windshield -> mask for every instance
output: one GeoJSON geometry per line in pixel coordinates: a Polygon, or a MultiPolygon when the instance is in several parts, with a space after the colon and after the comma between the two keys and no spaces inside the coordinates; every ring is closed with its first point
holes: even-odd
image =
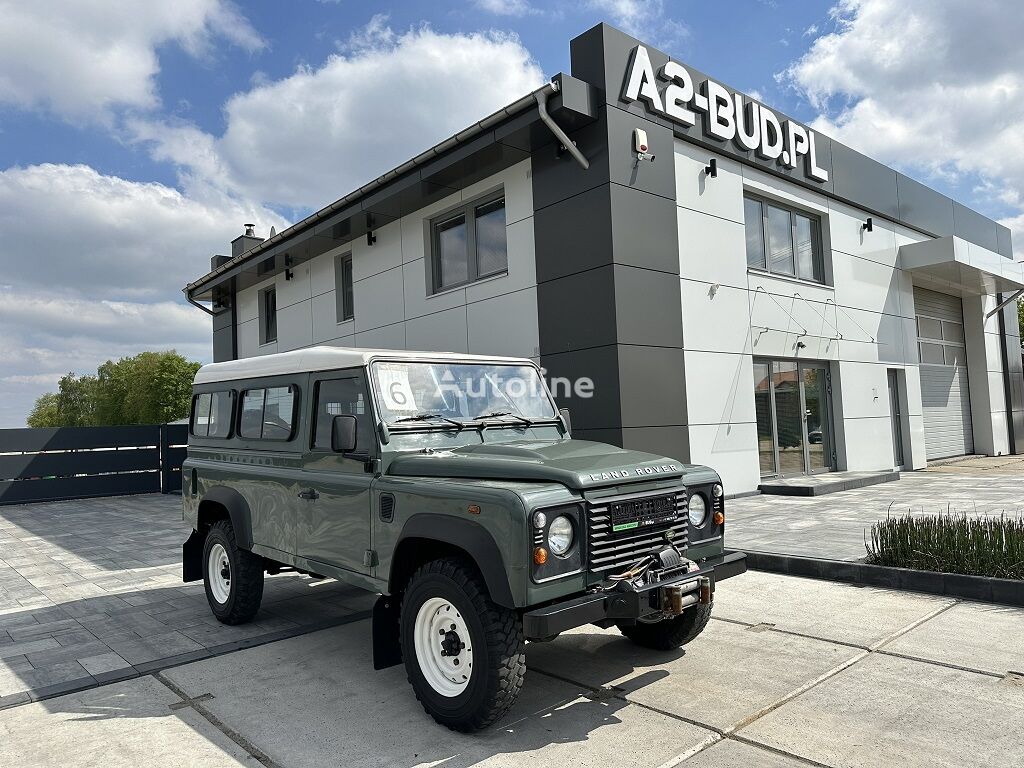
{"type": "Polygon", "coordinates": [[[460,422],[489,417],[498,420],[507,416],[508,422],[553,419],[556,412],[536,368],[528,365],[445,362],[375,362],[372,367],[372,378],[381,417],[387,423],[423,421],[445,423],[444,418],[460,422]]]}

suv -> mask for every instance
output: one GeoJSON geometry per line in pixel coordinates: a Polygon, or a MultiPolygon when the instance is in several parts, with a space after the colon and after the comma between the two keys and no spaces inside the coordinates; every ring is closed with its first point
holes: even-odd
{"type": "Polygon", "coordinates": [[[203,580],[211,610],[222,623],[237,624],[251,620],[261,605],[264,574],[290,570],[341,580],[380,595],[371,614],[374,669],[404,663],[416,696],[439,723],[466,732],[490,725],[513,704],[525,680],[525,641],[545,641],[581,625],[616,626],[636,644],[665,651],[688,643],[707,626],[716,582],[745,571],[744,554],[723,551],[724,493],[718,474],[706,467],[571,437],[568,413],[557,411],[537,366],[528,359],[319,347],[203,366],[195,377],[187,458],[183,465],[183,514],[194,530],[183,548],[183,581],[203,580]]]}

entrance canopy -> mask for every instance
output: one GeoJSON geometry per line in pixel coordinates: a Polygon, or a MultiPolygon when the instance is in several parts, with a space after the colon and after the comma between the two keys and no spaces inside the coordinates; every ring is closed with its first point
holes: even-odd
{"type": "Polygon", "coordinates": [[[899,267],[912,273],[946,285],[961,294],[990,295],[1015,292],[1024,289],[1024,265],[1006,258],[994,252],[955,236],[941,238],[904,245],[899,248],[899,267]]]}

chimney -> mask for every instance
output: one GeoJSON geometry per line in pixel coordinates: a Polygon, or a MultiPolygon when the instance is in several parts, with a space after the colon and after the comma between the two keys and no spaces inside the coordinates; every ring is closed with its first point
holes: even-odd
{"type": "Polygon", "coordinates": [[[230,257],[224,255],[216,254],[211,259],[211,271],[215,270],[230,260],[230,257]]]}
{"type": "Polygon", "coordinates": [[[232,258],[244,253],[262,242],[264,238],[257,237],[254,232],[255,224],[244,224],[245,232],[233,240],[231,244],[232,248],[232,258]]]}

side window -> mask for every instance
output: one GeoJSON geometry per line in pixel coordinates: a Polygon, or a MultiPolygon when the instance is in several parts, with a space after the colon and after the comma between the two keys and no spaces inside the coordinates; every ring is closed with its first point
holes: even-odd
{"type": "Polygon", "coordinates": [[[229,390],[195,395],[193,399],[193,406],[190,427],[191,434],[199,437],[230,438],[233,418],[234,391],[229,390]]]}
{"type": "Polygon", "coordinates": [[[277,341],[277,310],[276,287],[270,287],[260,291],[259,298],[260,345],[277,341]]]}
{"type": "Polygon", "coordinates": [[[818,217],[774,203],[745,195],[744,206],[747,267],[821,283],[825,281],[823,249],[821,238],[821,221],[818,217]]]}
{"type": "Polygon", "coordinates": [[[331,434],[333,417],[339,415],[354,415],[357,419],[357,451],[362,452],[373,451],[373,426],[365,386],[361,377],[354,376],[343,378],[319,381],[316,386],[313,437],[313,448],[317,450],[331,450],[331,434]]]}
{"type": "Polygon", "coordinates": [[[246,390],[242,395],[239,423],[239,435],[245,438],[275,440],[287,440],[291,438],[294,426],[294,407],[296,388],[292,386],[246,390]]]}

